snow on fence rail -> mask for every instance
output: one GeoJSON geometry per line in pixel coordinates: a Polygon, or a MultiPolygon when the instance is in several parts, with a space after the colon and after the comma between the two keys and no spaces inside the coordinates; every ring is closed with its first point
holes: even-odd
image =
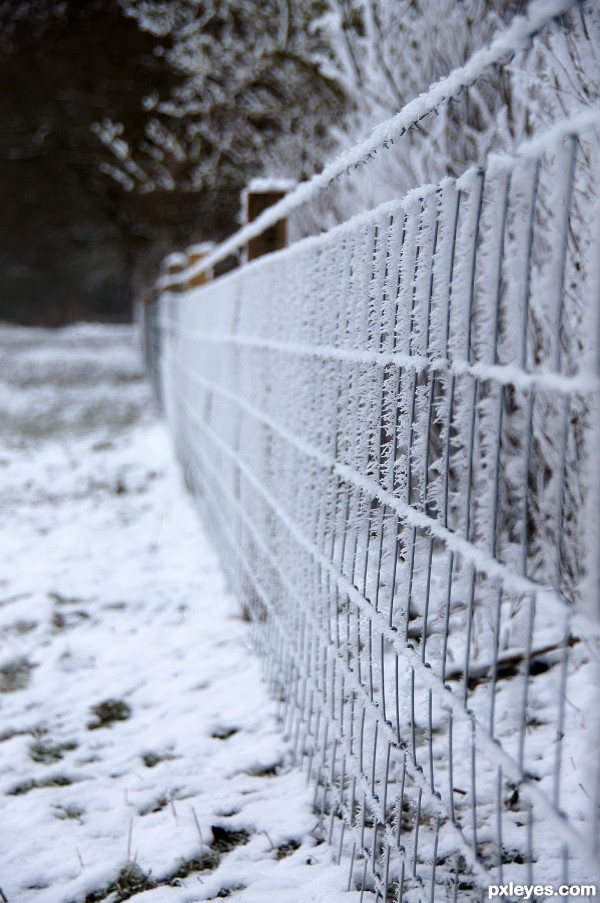
{"type": "Polygon", "coordinates": [[[489,884],[561,884],[598,878],[600,770],[597,685],[600,631],[598,575],[600,540],[599,408],[600,282],[598,202],[600,117],[591,115],[530,144],[514,157],[491,158],[486,167],[423,189],[183,295],[166,294],[146,311],[149,357],[184,466],[231,582],[250,618],[295,751],[312,779],[321,834],[351,858],[349,887],[360,886],[383,900],[479,899],[489,884]]]}

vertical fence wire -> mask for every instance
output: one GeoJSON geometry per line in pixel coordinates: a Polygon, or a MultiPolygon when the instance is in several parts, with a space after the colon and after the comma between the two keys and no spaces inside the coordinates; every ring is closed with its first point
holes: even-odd
{"type": "Polygon", "coordinates": [[[383,901],[479,899],[489,884],[590,881],[598,867],[599,731],[595,694],[599,656],[598,554],[600,547],[596,438],[599,434],[598,233],[584,203],[600,180],[597,128],[591,126],[515,157],[491,159],[488,165],[408,196],[185,295],[165,295],[146,311],[146,355],[188,478],[251,628],[297,758],[313,785],[319,835],[350,861],[349,886],[383,901]]]}

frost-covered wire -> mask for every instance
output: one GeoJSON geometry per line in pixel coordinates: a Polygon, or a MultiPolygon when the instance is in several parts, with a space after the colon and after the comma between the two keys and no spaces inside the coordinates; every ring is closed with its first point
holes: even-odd
{"type": "Polygon", "coordinates": [[[208,271],[218,263],[236,252],[248,242],[313,198],[350,170],[364,165],[380,151],[401,138],[408,130],[418,127],[418,123],[435,112],[442,105],[449,103],[488,72],[501,64],[509,62],[515,54],[527,48],[533,38],[551,22],[578,4],[578,0],[536,0],[529,5],[526,15],[516,15],[509,26],[498,34],[488,47],[476,51],[466,63],[435,83],[428,91],[413,99],[398,113],[376,127],[369,136],[328,164],[321,173],[300,184],[284,198],[263,212],[256,220],[246,225],[219,246],[214,253],[190,267],[183,273],[170,277],[170,284],[183,283],[200,273],[208,271]]]}
{"type": "Polygon", "coordinates": [[[271,688],[282,699],[282,720],[313,783],[320,836],[349,851],[352,885],[374,890],[380,899],[476,899],[489,883],[556,884],[591,879],[598,866],[598,721],[595,694],[600,633],[597,575],[600,532],[596,444],[600,419],[598,236],[600,164],[600,113],[586,113],[528,141],[516,155],[490,158],[487,166],[421,189],[183,295],[166,294],[146,313],[148,357],[187,475],[265,660],[271,688]]]}

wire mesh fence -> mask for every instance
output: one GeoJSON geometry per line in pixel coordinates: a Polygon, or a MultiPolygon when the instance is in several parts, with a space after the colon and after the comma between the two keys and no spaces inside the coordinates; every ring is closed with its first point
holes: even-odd
{"type": "Polygon", "coordinates": [[[246,610],[298,758],[312,780],[320,834],[350,861],[348,885],[383,901],[480,899],[490,884],[566,884],[594,879],[599,861],[600,733],[598,713],[600,505],[599,440],[600,250],[596,188],[600,181],[598,116],[585,123],[567,123],[518,152],[389,204],[182,296],[166,295],[146,310],[147,348],[178,450],[232,585],[246,610]]]}

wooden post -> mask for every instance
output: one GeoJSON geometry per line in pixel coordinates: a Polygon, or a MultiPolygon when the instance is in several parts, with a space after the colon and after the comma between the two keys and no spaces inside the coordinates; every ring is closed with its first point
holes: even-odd
{"type": "Polygon", "coordinates": [[[171,277],[181,274],[188,267],[188,258],[187,254],[179,252],[173,252],[164,258],[161,267],[161,280],[163,289],[175,293],[185,291],[186,287],[185,281],[172,280],[171,277]]]}
{"type": "MultiPolygon", "coordinates": [[[[187,248],[188,265],[191,267],[196,263],[206,257],[213,251],[216,246],[214,242],[207,241],[193,245],[187,248]]],[[[188,290],[204,284],[212,280],[213,276],[212,267],[189,278],[186,286],[188,290]]]]}
{"type": "MultiPolygon", "coordinates": [[[[243,219],[245,224],[252,222],[265,210],[285,196],[295,183],[289,180],[253,179],[242,194],[243,219]]],[[[287,247],[287,218],[278,221],[258,236],[249,241],[246,247],[246,260],[250,261],[266,254],[287,247]]]]}

